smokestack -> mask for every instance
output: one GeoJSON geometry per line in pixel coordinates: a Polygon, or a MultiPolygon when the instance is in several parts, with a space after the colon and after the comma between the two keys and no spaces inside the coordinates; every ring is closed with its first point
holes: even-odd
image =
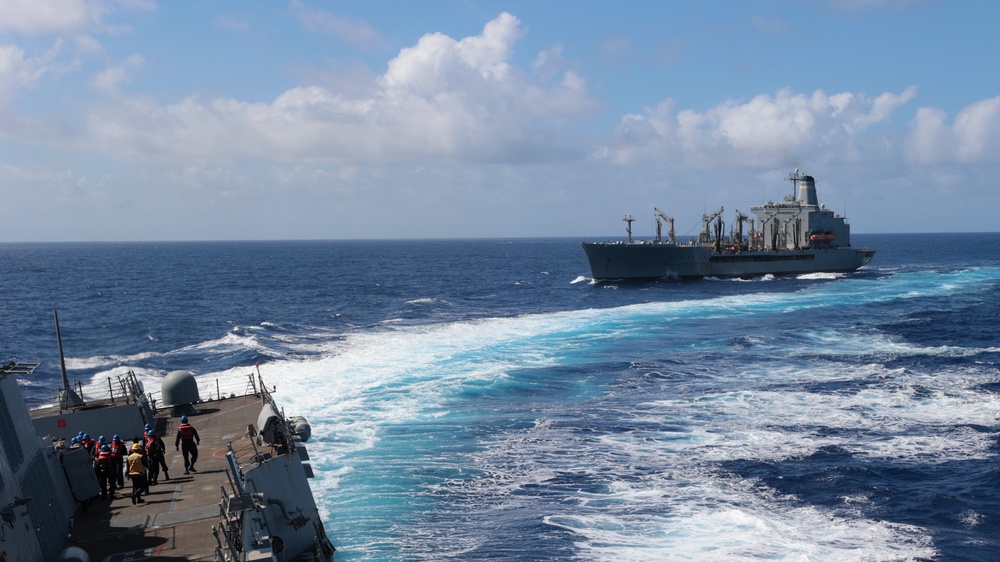
{"type": "Polygon", "coordinates": [[[818,200],[815,187],[815,181],[812,176],[806,175],[801,178],[801,182],[799,188],[798,200],[805,205],[818,206],[818,200]]]}

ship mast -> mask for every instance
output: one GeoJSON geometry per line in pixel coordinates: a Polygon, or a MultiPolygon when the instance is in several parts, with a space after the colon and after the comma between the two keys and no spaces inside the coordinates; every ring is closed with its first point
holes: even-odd
{"type": "Polygon", "coordinates": [[[74,407],[82,406],[84,403],[80,396],[70,387],[67,374],[58,319],[58,313],[54,309],[54,316],[56,331],[63,387],[60,396],[59,405],[60,409],[65,410],[74,407]]]}
{"type": "Polygon", "coordinates": [[[627,227],[628,243],[632,243],[632,223],[635,219],[630,213],[622,219],[627,223],[627,227]]]}
{"type": "Polygon", "coordinates": [[[800,170],[801,169],[797,168],[785,178],[787,181],[791,181],[793,184],[792,198],[794,199],[798,193],[798,182],[803,180],[805,176],[800,174],[800,170]]]}

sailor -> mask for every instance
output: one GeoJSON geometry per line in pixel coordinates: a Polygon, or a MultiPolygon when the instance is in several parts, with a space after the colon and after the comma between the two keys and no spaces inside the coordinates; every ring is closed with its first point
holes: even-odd
{"type": "Polygon", "coordinates": [[[152,429],[146,433],[146,441],[145,448],[148,461],[147,467],[148,471],[148,485],[156,485],[161,465],[163,466],[167,481],[169,479],[163,459],[163,454],[162,441],[152,429]]]}
{"type": "Polygon", "coordinates": [[[117,482],[117,486],[120,490],[124,488],[124,461],[128,451],[128,445],[122,440],[118,434],[115,434],[109,446],[115,467],[115,473],[117,482]]]}
{"type": "Polygon", "coordinates": [[[188,424],[188,419],[186,415],[181,415],[180,422],[175,440],[175,450],[179,450],[183,448],[182,452],[184,461],[185,474],[189,474],[189,470],[192,472],[197,472],[194,465],[198,457],[198,445],[200,445],[200,437],[196,429],[192,426],[188,424]]]}
{"type": "MultiPolygon", "coordinates": [[[[142,461],[144,470],[148,471],[149,460],[146,453],[145,439],[135,434],[132,438],[132,444],[129,450],[130,454],[135,451],[137,446],[140,455],[142,456],[142,461]]],[[[145,494],[149,493],[148,487],[149,485],[148,473],[144,483],[145,494]]],[[[126,466],[126,470],[128,470],[128,466],[126,466]]]]}
{"type": "Polygon", "coordinates": [[[157,433],[150,429],[149,434],[150,438],[156,441],[156,450],[160,452],[155,461],[159,463],[159,469],[163,471],[163,480],[170,480],[170,473],[167,467],[167,444],[163,442],[163,438],[157,433]]]}
{"type": "Polygon", "coordinates": [[[95,441],[90,438],[89,434],[83,434],[79,442],[82,448],[86,450],[92,456],[96,456],[97,452],[95,445],[95,441]]]}
{"type": "Polygon", "coordinates": [[[145,459],[142,446],[138,443],[132,445],[132,451],[127,460],[127,464],[129,477],[132,481],[132,491],[131,498],[133,504],[146,502],[141,497],[147,486],[145,459]]]}
{"type": "Polygon", "coordinates": [[[114,493],[116,489],[116,480],[114,471],[115,465],[108,445],[105,444],[100,447],[96,463],[96,469],[101,490],[101,499],[107,499],[109,493],[112,500],[114,499],[114,493]]]}

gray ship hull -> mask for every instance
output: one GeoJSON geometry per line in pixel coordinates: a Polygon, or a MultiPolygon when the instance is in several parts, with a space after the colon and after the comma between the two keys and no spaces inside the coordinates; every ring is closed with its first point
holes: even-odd
{"type": "Polygon", "coordinates": [[[601,242],[597,243],[581,243],[595,279],[652,279],[665,277],[688,278],[716,277],[723,278],[744,278],[768,275],[787,275],[824,272],[853,272],[869,262],[876,251],[868,248],[840,248],[767,251],[717,252],[706,246],[683,246],[652,242],[601,242]]]}
{"type": "Polygon", "coordinates": [[[650,279],[666,277],[689,278],[716,277],[725,278],[855,271],[874,258],[875,250],[870,248],[851,248],[850,227],[845,218],[819,203],[814,177],[800,174],[797,168],[787,179],[792,182],[797,195],[788,195],[781,201],[771,201],[750,208],[756,218],[737,210],[728,235],[722,218],[723,208],[702,217],[702,228],[697,238],[688,243],[679,243],[675,237],[674,220],[655,207],[656,239],[648,241],[632,241],[632,215],[626,215],[628,242],[581,243],[595,279],[650,279]],[[667,241],[661,238],[662,220],[668,223],[667,241]],[[744,225],[750,229],[744,237],[744,225]]]}

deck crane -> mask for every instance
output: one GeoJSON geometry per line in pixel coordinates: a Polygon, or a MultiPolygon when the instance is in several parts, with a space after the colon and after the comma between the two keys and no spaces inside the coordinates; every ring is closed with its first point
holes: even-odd
{"type": "Polygon", "coordinates": [[[760,242],[761,246],[758,250],[777,250],[777,234],[781,221],[777,217],[776,213],[769,213],[768,216],[761,221],[760,236],[760,242]],[[771,223],[770,230],[767,226],[771,223]]]}
{"type": "Polygon", "coordinates": [[[706,244],[712,242],[712,237],[709,231],[709,225],[713,220],[720,219],[721,223],[721,215],[725,209],[721,206],[718,210],[710,215],[704,214],[702,218],[702,228],[699,237],[699,243],[706,244]]]}
{"type": "Polygon", "coordinates": [[[675,236],[674,221],[673,217],[668,216],[658,209],[654,207],[654,215],[656,218],[656,238],[657,242],[661,242],[661,237],[662,221],[666,221],[668,225],[668,244],[676,244],[675,236]]]}
{"type": "MultiPolygon", "coordinates": [[[[751,220],[749,216],[743,213],[737,209],[735,212],[735,224],[736,232],[734,238],[733,243],[742,247],[743,245],[743,223],[751,220]]],[[[752,230],[753,228],[751,223],[751,237],[753,233],[752,230]]]]}

